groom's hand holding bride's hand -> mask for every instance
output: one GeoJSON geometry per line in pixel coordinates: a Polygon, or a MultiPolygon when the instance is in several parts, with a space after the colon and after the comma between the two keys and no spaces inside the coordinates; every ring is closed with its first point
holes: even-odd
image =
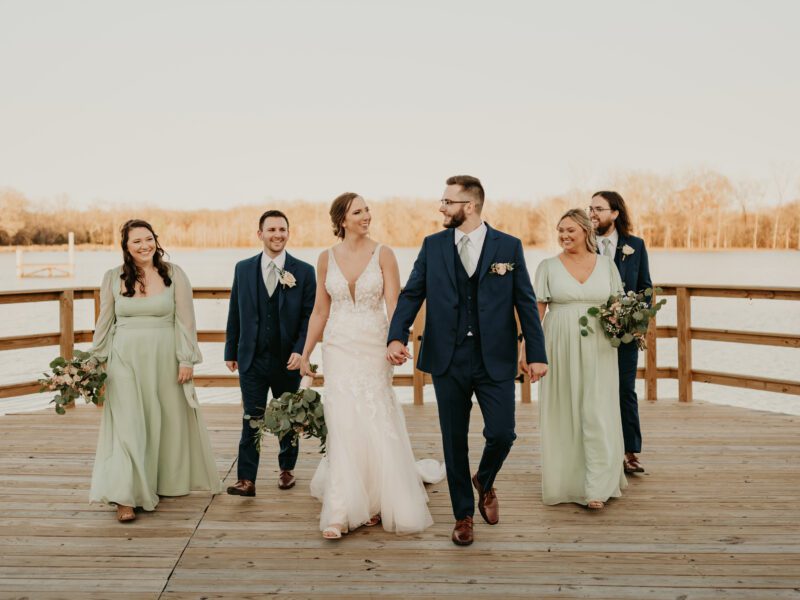
{"type": "Polygon", "coordinates": [[[386,358],[390,364],[397,366],[404,364],[406,360],[412,357],[412,356],[407,347],[403,343],[398,340],[394,340],[388,345],[386,358]]]}
{"type": "Polygon", "coordinates": [[[312,377],[316,374],[312,371],[309,357],[304,356],[300,356],[300,363],[299,368],[301,377],[311,376],[312,377]]]}
{"type": "Polygon", "coordinates": [[[530,378],[531,382],[534,383],[538,381],[547,374],[548,370],[548,365],[545,363],[528,363],[524,369],[530,378]]]}

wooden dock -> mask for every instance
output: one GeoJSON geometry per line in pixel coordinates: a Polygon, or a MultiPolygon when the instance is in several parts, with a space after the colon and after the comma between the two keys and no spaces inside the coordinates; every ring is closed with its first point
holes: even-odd
{"type": "MultiPolygon", "coordinates": [[[[420,535],[397,537],[378,528],[358,530],[338,542],[322,541],[318,527],[319,504],[308,493],[308,483],[318,460],[315,444],[305,443],[297,470],[298,486],[283,493],[276,488],[276,449],[270,448],[262,465],[256,498],[196,495],[164,500],[155,513],[141,514],[133,524],[117,524],[112,508],[88,505],[87,499],[100,411],[83,405],[61,417],[50,411],[0,416],[0,598],[91,599],[252,599],[272,595],[280,597],[429,597],[646,599],[799,599],[800,590],[800,418],[696,402],[692,404],[663,399],[656,403],[641,402],[647,475],[632,477],[624,497],[597,514],[573,505],[546,507],[541,504],[537,404],[518,404],[518,440],[497,482],[502,522],[492,528],[477,518],[475,545],[459,549],[449,541],[453,521],[445,481],[428,489],[435,525],[420,535]]],[[[238,406],[204,406],[221,475],[228,483],[235,479],[235,457],[241,421],[238,406]]],[[[405,407],[415,455],[442,459],[435,403],[405,407]]],[[[472,426],[472,461],[476,464],[481,443],[480,411],[475,407],[472,426]]]]}

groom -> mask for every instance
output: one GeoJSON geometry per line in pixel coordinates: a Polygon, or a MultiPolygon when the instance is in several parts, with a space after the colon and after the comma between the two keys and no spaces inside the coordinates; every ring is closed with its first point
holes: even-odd
{"type": "MultiPolygon", "coordinates": [[[[289,237],[289,223],[285,214],[277,210],[269,210],[260,217],[258,235],[263,244],[263,252],[237,264],[230,298],[224,355],[227,366],[232,373],[238,369],[244,414],[258,419],[264,415],[269,389],[276,398],[284,393],[297,391],[300,380],[300,361],[316,293],[315,273],[312,266],[289,255],[285,250],[289,237]]],[[[241,437],[239,445],[237,482],[226,490],[231,495],[254,496],[259,457],[255,439],[255,429],[251,428],[248,419],[243,419],[241,437]]],[[[287,435],[280,442],[279,462],[280,472],[278,487],[285,490],[295,486],[293,471],[298,455],[298,446],[291,445],[291,436],[287,435]]]]}
{"type": "Polygon", "coordinates": [[[474,177],[464,175],[449,177],[440,208],[446,230],[426,237],[408,281],[401,294],[389,328],[387,358],[394,365],[403,364],[410,356],[407,346],[409,330],[422,303],[427,299],[426,326],[418,363],[418,369],[431,373],[436,394],[451,501],[456,522],[451,541],[460,546],[473,543],[474,485],[478,494],[478,508],[484,520],[492,526],[499,521],[499,504],[493,483],[515,439],[515,377],[517,373],[518,344],[514,308],[518,313],[526,348],[526,371],[534,382],[547,373],[543,331],[538,316],[536,300],[525,263],[521,241],[491,228],[481,218],[485,193],[480,181],[474,177]],[[485,446],[477,473],[471,478],[468,453],[468,431],[473,392],[476,396],[484,419],[485,446]]]}

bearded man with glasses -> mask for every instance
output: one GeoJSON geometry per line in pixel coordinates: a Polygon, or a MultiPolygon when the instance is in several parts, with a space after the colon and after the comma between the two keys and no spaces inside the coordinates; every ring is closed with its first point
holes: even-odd
{"type": "MultiPolygon", "coordinates": [[[[592,196],[591,203],[587,209],[597,235],[598,253],[612,257],[619,271],[626,291],[640,292],[652,287],[647,250],[643,239],[632,235],[630,219],[626,205],[621,195],[614,191],[599,191],[592,196]]],[[[638,361],[638,346],[634,341],[620,346],[618,350],[620,405],[625,451],[625,456],[623,460],[625,473],[643,473],[644,469],[638,459],[637,454],[641,452],[642,439],[638,411],[638,398],[636,393],[635,384],[638,361]]]]}

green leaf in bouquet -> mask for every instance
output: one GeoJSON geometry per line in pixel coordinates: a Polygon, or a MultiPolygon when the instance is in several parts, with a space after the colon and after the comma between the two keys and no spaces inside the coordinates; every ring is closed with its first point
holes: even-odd
{"type": "Polygon", "coordinates": [[[51,361],[49,365],[51,369],[54,369],[58,367],[65,367],[67,364],[67,362],[63,357],[59,356],[51,361]]]}
{"type": "Polygon", "coordinates": [[[295,421],[299,423],[303,423],[305,420],[306,416],[306,412],[304,409],[300,409],[296,414],[295,417],[295,421]]]}
{"type": "Polygon", "coordinates": [[[278,421],[273,414],[265,414],[264,420],[264,424],[267,429],[271,431],[277,429],[279,424],[278,421]]]}
{"type": "Polygon", "coordinates": [[[619,348],[621,344],[621,340],[619,338],[615,337],[610,337],[612,338],[609,338],[611,345],[615,348],[619,348]]]}
{"type": "Polygon", "coordinates": [[[324,409],[322,404],[318,404],[318,405],[314,407],[313,412],[316,417],[322,417],[324,414],[324,409]]]}
{"type": "Polygon", "coordinates": [[[587,337],[589,333],[587,329],[581,329],[580,332],[581,336],[586,337],[587,337]]]}
{"type": "Polygon", "coordinates": [[[594,333],[594,331],[592,327],[587,325],[586,329],[587,329],[589,333],[594,333]]]}
{"type": "Polygon", "coordinates": [[[318,393],[312,389],[308,388],[303,391],[302,397],[305,401],[310,403],[314,401],[318,397],[318,393]]]}
{"type": "Polygon", "coordinates": [[[587,311],[588,314],[592,316],[596,316],[600,314],[600,309],[597,307],[590,307],[587,311]]]}
{"type": "Polygon", "coordinates": [[[279,427],[280,431],[287,431],[292,428],[288,418],[285,417],[280,420],[279,427]]]}
{"type": "Polygon", "coordinates": [[[641,311],[637,311],[635,312],[634,312],[632,316],[633,316],[634,320],[639,321],[644,320],[645,316],[641,311]]]}
{"type": "Polygon", "coordinates": [[[579,323],[580,325],[586,327],[584,326],[588,325],[588,318],[584,315],[579,318],[579,323]]]}
{"type": "Polygon", "coordinates": [[[622,343],[629,343],[634,340],[634,336],[631,334],[626,332],[622,337],[621,340],[622,343]]]}
{"type": "MultiPolygon", "coordinates": [[[[257,429],[260,427],[260,423],[258,420],[254,419],[249,419],[249,426],[253,429],[257,429]]],[[[246,417],[245,415],[245,419],[248,419],[247,415],[246,417]]]]}
{"type": "Polygon", "coordinates": [[[65,415],[66,411],[63,405],[59,404],[56,404],[55,409],[56,413],[60,415],[65,415]]]}

